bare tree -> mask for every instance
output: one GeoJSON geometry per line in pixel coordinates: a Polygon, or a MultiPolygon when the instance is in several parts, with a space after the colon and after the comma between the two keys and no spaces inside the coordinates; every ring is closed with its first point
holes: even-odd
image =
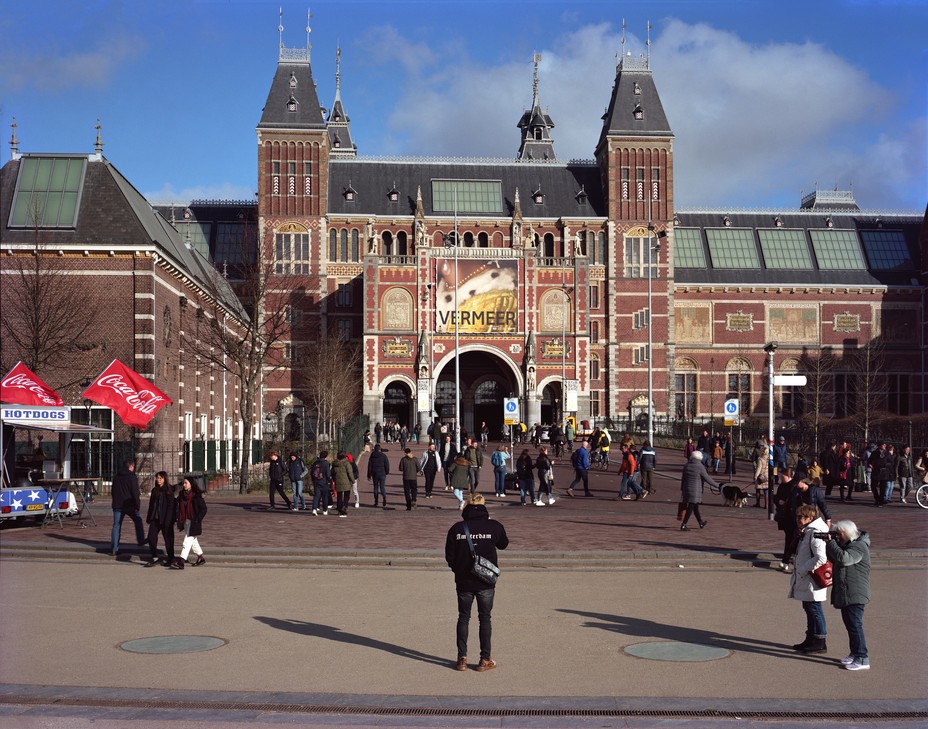
{"type": "Polygon", "coordinates": [[[872,339],[855,351],[855,386],[857,422],[865,441],[869,441],[871,424],[879,413],[884,410],[887,392],[887,383],[883,374],[884,358],[884,349],[880,339],[872,339]]]}
{"type": "Polygon", "coordinates": [[[308,352],[301,365],[301,372],[312,408],[316,411],[321,430],[331,441],[336,437],[341,427],[359,412],[361,400],[361,349],[359,344],[334,336],[324,338],[308,352]]]}
{"type": "MultiPolygon", "coordinates": [[[[34,238],[30,251],[24,249],[22,254],[4,258],[2,282],[0,289],[0,330],[4,342],[2,368],[7,371],[19,359],[33,371],[44,376],[71,369],[75,357],[88,347],[88,337],[96,328],[98,310],[95,301],[72,271],[62,267],[63,258],[51,255],[38,224],[33,222],[34,238]]],[[[37,210],[30,215],[33,221],[41,219],[37,210]]]]}
{"type": "Polygon", "coordinates": [[[243,226],[243,261],[234,267],[236,279],[231,283],[216,271],[211,271],[207,309],[203,308],[204,324],[188,332],[185,327],[185,346],[199,358],[237,378],[240,385],[239,413],[245,435],[241,450],[239,481],[239,493],[246,493],[251,462],[251,434],[258,417],[256,413],[267,377],[288,364],[282,353],[282,343],[291,339],[291,328],[288,319],[288,307],[299,306],[303,296],[299,277],[277,266],[272,258],[258,255],[247,228],[243,226]],[[236,310],[236,295],[245,308],[236,310]]]}
{"type": "Polygon", "coordinates": [[[800,359],[800,369],[808,380],[802,391],[801,400],[803,407],[802,421],[811,428],[813,435],[813,454],[818,455],[820,435],[823,425],[831,419],[827,414],[834,412],[834,392],[833,373],[838,363],[831,349],[827,347],[814,353],[806,349],[800,359]]]}

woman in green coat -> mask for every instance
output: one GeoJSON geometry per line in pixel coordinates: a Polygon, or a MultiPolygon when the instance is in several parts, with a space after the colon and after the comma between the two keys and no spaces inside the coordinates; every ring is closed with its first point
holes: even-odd
{"type": "Polygon", "coordinates": [[[353,482],[353,471],[352,466],[344,452],[338,452],[336,456],[336,460],[332,468],[333,477],[336,494],[336,505],[338,514],[340,518],[346,518],[350,494],[353,482]]]}
{"type": "Polygon", "coordinates": [[[870,540],[867,532],[860,532],[855,523],[847,519],[833,524],[829,539],[826,544],[826,555],[833,565],[832,605],[841,610],[842,618],[849,636],[850,654],[840,661],[847,670],[868,670],[870,666],[865,637],[862,623],[865,605],[870,601],[870,540]]]}

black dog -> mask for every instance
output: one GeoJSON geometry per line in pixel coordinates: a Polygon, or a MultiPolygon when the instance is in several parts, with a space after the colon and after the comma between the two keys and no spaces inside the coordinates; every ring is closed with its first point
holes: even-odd
{"type": "Polygon", "coordinates": [[[725,506],[741,508],[747,504],[747,493],[740,488],[730,484],[723,486],[721,490],[725,501],[725,506]]]}

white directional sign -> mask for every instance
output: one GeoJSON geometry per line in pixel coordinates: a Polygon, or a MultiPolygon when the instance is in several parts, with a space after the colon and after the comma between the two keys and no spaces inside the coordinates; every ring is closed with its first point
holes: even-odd
{"type": "Polygon", "coordinates": [[[807,377],[804,375],[774,375],[773,380],[775,386],[794,386],[801,387],[807,385],[807,377]]]}
{"type": "Polygon", "coordinates": [[[733,398],[725,401],[724,406],[724,422],[725,426],[739,425],[739,401],[733,398]]]}
{"type": "Polygon", "coordinates": [[[514,425],[519,424],[520,420],[519,411],[519,404],[517,398],[504,398],[504,425],[514,425]]]}
{"type": "Polygon", "coordinates": [[[429,379],[418,379],[417,396],[417,401],[418,403],[417,412],[431,412],[431,384],[429,379]]]}
{"type": "Polygon", "coordinates": [[[576,380],[567,380],[564,382],[565,392],[565,412],[576,412],[578,409],[578,400],[579,382],[576,380]]]}

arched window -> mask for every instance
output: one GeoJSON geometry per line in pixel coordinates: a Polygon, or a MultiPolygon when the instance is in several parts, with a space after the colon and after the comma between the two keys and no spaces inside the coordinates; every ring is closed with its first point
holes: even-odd
{"type": "Polygon", "coordinates": [[[727,399],[737,399],[739,403],[739,415],[742,419],[751,415],[751,380],[752,368],[749,362],[740,358],[733,358],[726,367],[726,377],[728,390],[727,399]]]}
{"type": "Polygon", "coordinates": [[[478,246],[482,248],[489,248],[489,235],[485,232],[480,232],[478,235],[478,246]]]}
{"type": "Polygon", "coordinates": [[[360,257],[359,231],[357,229],[353,229],[351,235],[351,262],[358,262],[360,257]]]}
{"type": "Polygon", "coordinates": [[[674,414],[677,419],[694,419],[697,412],[698,386],[697,364],[689,358],[679,358],[675,364],[675,371],[674,382],[675,386],[674,403],[674,414]]]}
{"type": "MultiPolygon", "coordinates": [[[[793,387],[783,387],[781,390],[781,414],[783,418],[793,419],[800,417],[803,413],[803,404],[802,389],[793,387]]],[[[790,357],[783,361],[779,368],[780,374],[798,374],[800,371],[800,362],[796,358],[790,357]]]]}
{"type": "Polygon", "coordinates": [[[410,251],[408,249],[408,238],[406,232],[401,231],[397,234],[396,241],[397,255],[401,255],[403,256],[410,255],[410,251]]]}
{"type": "Polygon", "coordinates": [[[598,355],[594,354],[590,357],[590,376],[591,380],[599,380],[600,376],[600,361],[598,355]]]}
{"type": "Polygon", "coordinates": [[[550,258],[555,257],[555,242],[553,234],[547,232],[544,237],[543,257],[550,258]]]}
{"type": "Polygon", "coordinates": [[[383,248],[383,254],[389,256],[393,254],[393,237],[391,231],[384,231],[382,234],[383,248]]]}
{"type": "Polygon", "coordinates": [[[337,239],[338,233],[334,228],[330,229],[329,240],[329,260],[334,262],[337,258],[337,239]]]}
{"type": "Polygon", "coordinates": [[[607,263],[607,236],[605,232],[599,232],[599,259],[600,263],[605,264],[607,263]]]}
{"type": "Polygon", "coordinates": [[[340,233],[340,254],[337,260],[343,261],[343,262],[348,260],[348,233],[347,229],[342,229],[340,233]]]}
{"type": "Polygon", "coordinates": [[[469,232],[465,232],[463,236],[463,240],[464,246],[469,248],[474,246],[474,238],[473,233],[469,232]]]}
{"type": "Polygon", "coordinates": [[[484,405],[501,403],[503,398],[502,388],[500,387],[500,383],[494,380],[490,380],[482,383],[475,389],[475,405],[484,405]]]}

